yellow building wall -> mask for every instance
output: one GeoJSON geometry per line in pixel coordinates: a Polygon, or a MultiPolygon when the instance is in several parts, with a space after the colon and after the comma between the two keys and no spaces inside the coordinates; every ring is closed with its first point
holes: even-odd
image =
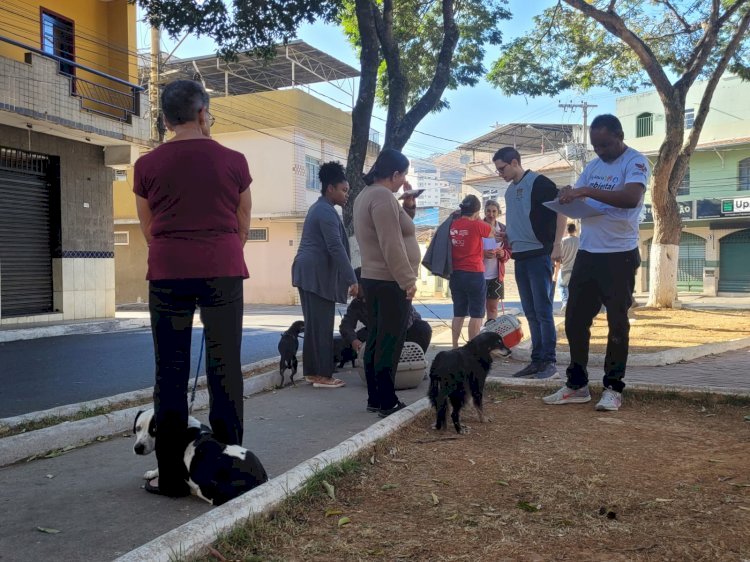
{"type": "Polygon", "coordinates": [[[268,219],[252,219],[250,228],[268,228],[268,241],[264,242],[248,241],[244,248],[245,261],[251,277],[244,282],[244,303],[293,305],[297,296],[297,289],[291,286],[291,266],[297,251],[298,240],[297,225],[302,223],[276,221],[268,219]]]}
{"type": "Polygon", "coordinates": [[[131,166],[127,171],[127,180],[123,181],[113,181],[113,217],[115,220],[122,219],[137,219],[137,214],[135,196],[133,192],[133,169],[131,166]]]}
{"type": "Polygon", "coordinates": [[[261,130],[288,127],[294,127],[318,134],[333,143],[349,147],[351,132],[351,115],[332,106],[317,98],[299,89],[284,90],[236,96],[211,98],[210,111],[217,121],[211,130],[213,134],[253,130],[261,130]]]}
{"type": "MultiPolygon", "coordinates": [[[[41,10],[43,9],[73,21],[75,62],[98,71],[131,83],[137,83],[136,7],[125,0],[114,0],[107,2],[100,0],[12,0],[8,2],[0,2],[0,35],[38,49],[42,49],[41,10]]],[[[130,93],[128,88],[79,68],[76,72],[77,78],[120,91],[130,93]]],[[[26,49],[0,42],[0,56],[24,62],[26,49]]],[[[119,115],[121,112],[85,99],[82,106],[90,109],[119,115]]],[[[85,91],[94,99],[102,100],[109,94],[96,87],[88,87],[85,91]]],[[[84,91],[83,85],[78,89],[84,91]]]]}

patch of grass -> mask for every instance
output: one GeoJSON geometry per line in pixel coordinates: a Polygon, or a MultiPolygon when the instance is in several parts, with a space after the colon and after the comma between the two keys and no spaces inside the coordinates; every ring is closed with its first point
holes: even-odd
{"type": "Polygon", "coordinates": [[[76,421],[110,413],[115,410],[124,409],[140,404],[146,403],[146,401],[140,402],[134,401],[124,404],[119,404],[116,408],[112,406],[102,406],[94,408],[83,408],[74,414],[67,416],[49,416],[21,424],[12,428],[8,428],[5,432],[0,432],[3,437],[15,435],[37,430],[67,422],[76,421]]]}
{"type": "Polygon", "coordinates": [[[223,535],[212,545],[205,547],[202,554],[186,559],[180,558],[179,561],[200,562],[214,562],[222,556],[228,560],[241,560],[245,562],[283,562],[283,558],[273,556],[276,545],[292,540],[303,532],[307,523],[307,512],[329,494],[323,482],[333,485],[334,489],[341,483],[362,472],[365,465],[362,459],[355,457],[327,467],[312,476],[300,491],[286,499],[269,518],[257,517],[249,520],[223,535]]]}

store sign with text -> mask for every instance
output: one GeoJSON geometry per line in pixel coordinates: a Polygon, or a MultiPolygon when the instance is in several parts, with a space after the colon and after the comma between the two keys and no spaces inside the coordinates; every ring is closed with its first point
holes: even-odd
{"type": "Polygon", "coordinates": [[[750,197],[741,197],[743,198],[723,199],[721,202],[721,216],[750,216],[750,197]]]}

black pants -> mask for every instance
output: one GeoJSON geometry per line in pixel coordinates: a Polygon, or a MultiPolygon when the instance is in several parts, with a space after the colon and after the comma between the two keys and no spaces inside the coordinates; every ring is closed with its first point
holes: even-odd
{"type": "Polygon", "coordinates": [[[396,282],[367,279],[363,278],[362,282],[366,299],[369,323],[368,327],[369,331],[363,360],[368,389],[368,405],[386,409],[393,407],[398,401],[395,391],[395,376],[399,358],[403,347],[410,308],[410,304],[405,293],[396,282]]]}
{"type": "Polygon", "coordinates": [[[569,295],[565,316],[565,329],[570,348],[571,363],[567,370],[567,386],[576,389],[588,384],[587,368],[590,340],[590,326],[603,305],[607,308],[608,336],[605,360],[603,386],[622,393],[628,354],[630,323],[627,315],[632,303],[636,272],[641,263],[638,248],[630,251],[611,253],[592,253],[580,250],[577,254],[568,287],[569,295]]]}
{"type": "Polygon", "coordinates": [[[332,377],[334,370],[333,347],[333,331],[335,312],[335,302],[325,299],[314,293],[299,288],[299,292],[305,326],[303,350],[303,375],[308,376],[320,376],[328,378],[332,377]]]}
{"type": "Polygon", "coordinates": [[[159,485],[164,492],[178,494],[185,491],[187,473],[183,461],[188,413],[187,394],[190,371],[190,354],[193,317],[197,305],[200,309],[205,336],[206,369],[210,401],[209,422],[218,441],[230,445],[241,445],[243,437],[243,381],[240,358],[242,334],[243,298],[242,278],[225,278],[150,281],[149,305],[155,356],[154,408],[158,438],[156,442],[156,453],[160,476],[159,485]]]}
{"type": "MultiPolygon", "coordinates": [[[[418,344],[425,354],[431,342],[432,333],[432,329],[428,322],[421,320],[415,320],[411,327],[408,328],[405,335],[405,341],[413,342],[418,344]]],[[[367,327],[364,327],[356,331],[357,339],[363,342],[366,342],[369,334],[367,327]]]]}

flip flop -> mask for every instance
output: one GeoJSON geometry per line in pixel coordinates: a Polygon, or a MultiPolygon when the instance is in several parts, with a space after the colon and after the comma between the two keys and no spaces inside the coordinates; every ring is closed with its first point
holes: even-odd
{"type": "Polygon", "coordinates": [[[151,482],[158,481],[158,477],[153,479],[152,479],[145,482],[143,488],[148,492],[156,495],[160,495],[173,498],[186,496],[190,494],[189,489],[185,491],[176,494],[172,493],[166,493],[165,491],[161,490],[158,484],[155,485],[151,482]]]}
{"type": "Polygon", "coordinates": [[[314,388],[339,388],[345,386],[345,382],[339,379],[332,378],[328,379],[322,377],[312,384],[314,388]],[[322,380],[331,381],[329,382],[322,382],[322,380]]]}

